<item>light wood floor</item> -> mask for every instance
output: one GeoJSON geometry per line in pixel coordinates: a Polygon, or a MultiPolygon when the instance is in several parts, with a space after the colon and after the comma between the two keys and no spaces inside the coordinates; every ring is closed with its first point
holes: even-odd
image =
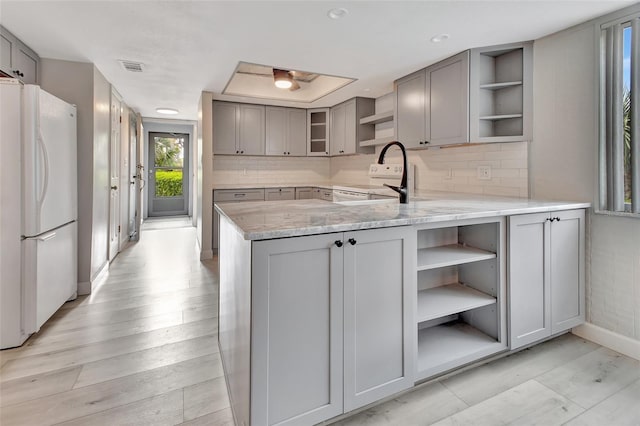
{"type": "MultiPolygon", "coordinates": [[[[216,341],[218,281],[216,261],[199,262],[195,244],[195,230],[176,221],[163,224],[157,222],[143,231],[142,240],[121,253],[112,264],[107,280],[91,295],[66,304],[46,325],[21,348],[0,352],[0,425],[174,425],[179,424],[220,426],[233,424],[216,341]]],[[[495,425],[499,424],[584,425],[640,425],[640,362],[568,334],[513,355],[441,380],[422,385],[408,393],[339,421],[339,425],[495,425]]]]}

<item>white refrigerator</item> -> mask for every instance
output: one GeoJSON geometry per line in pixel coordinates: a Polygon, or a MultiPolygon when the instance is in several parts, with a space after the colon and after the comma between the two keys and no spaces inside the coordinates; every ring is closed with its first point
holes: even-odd
{"type": "Polygon", "coordinates": [[[1,78],[0,83],[0,282],[0,349],[20,346],[32,333],[36,332],[66,301],[77,295],[77,166],[76,107],[61,100],[34,85],[24,85],[16,80],[1,78]]]}

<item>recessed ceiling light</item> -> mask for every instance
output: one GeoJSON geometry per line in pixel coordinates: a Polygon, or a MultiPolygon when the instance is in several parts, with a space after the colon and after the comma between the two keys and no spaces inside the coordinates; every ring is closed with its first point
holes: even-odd
{"type": "Polygon", "coordinates": [[[171,115],[175,115],[179,113],[180,112],[176,109],[170,108],[156,108],[156,112],[162,114],[171,115]]]}
{"type": "Polygon", "coordinates": [[[329,10],[327,14],[329,18],[334,19],[339,19],[343,18],[348,15],[349,11],[347,9],[343,8],[334,8],[329,10]]]}
{"type": "Polygon", "coordinates": [[[431,39],[432,42],[437,43],[448,40],[450,37],[450,35],[445,33],[441,34],[440,34],[433,37],[431,39]]]}

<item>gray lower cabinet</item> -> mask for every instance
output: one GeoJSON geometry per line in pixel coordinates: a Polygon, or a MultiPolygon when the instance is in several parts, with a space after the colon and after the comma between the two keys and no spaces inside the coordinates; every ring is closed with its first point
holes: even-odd
{"type": "Polygon", "coordinates": [[[413,386],[413,345],[410,333],[413,311],[406,311],[416,286],[411,273],[414,262],[415,232],[407,227],[381,229],[253,242],[252,249],[251,346],[251,424],[260,425],[314,424],[413,386]]]}
{"type": "Polygon", "coordinates": [[[326,201],[333,201],[333,190],[331,189],[319,188],[314,188],[314,197],[312,198],[319,199],[326,201]]]}
{"type": "MultiPolygon", "coordinates": [[[[265,201],[265,189],[226,189],[224,190],[214,190],[213,195],[213,204],[221,202],[232,202],[255,201],[265,201]]],[[[213,212],[212,249],[218,249],[219,245],[219,224],[220,220],[219,215],[214,208],[213,212]]]]}
{"type": "Polygon", "coordinates": [[[583,209],[557,212],[510,216],[509,221],[509,306],[510,348],[515,349],[533,343],[581,324],[585,321],[584,277],[585,213],[583,209]]]}
{"type": "Polygon", "coordinates": [[[295,188],[265,188],[265,201],[278,201],[295,200],[295,188]]]}
{"type": "Polygon", "coordinates": [[[315,199],[314,192],[316,188],[310,187],[296,187],[295,190],[295,198],[296,200],[305,199],[315,199]]]}

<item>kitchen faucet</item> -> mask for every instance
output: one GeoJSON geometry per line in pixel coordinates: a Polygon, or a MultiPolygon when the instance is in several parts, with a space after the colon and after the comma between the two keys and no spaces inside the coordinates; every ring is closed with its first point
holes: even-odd
{"type": "Polygon", "coordinates": [[[378,164],[384,164],[384,158],[387,151],[391,146],[396,145],[400,148],[402,153],[403,159],[403,172],[400,186],[395,186],[384,184],[384,185],[399,193],[399,199],[400,203],[404,204],[408,204],[407,172],[407,156],[405,148],[403,144],[398,141],[393,141],[384,146],[384,147],[380,153],[378,160],[378,164]]]}

